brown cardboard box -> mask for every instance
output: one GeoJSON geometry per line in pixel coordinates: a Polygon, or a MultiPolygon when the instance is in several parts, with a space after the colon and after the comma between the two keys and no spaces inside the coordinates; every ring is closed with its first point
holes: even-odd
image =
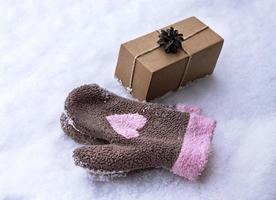
{"type": "Polygon", "coordinates": [[[157,43],[159,34],[156,31],[145,35],[125,43],[121,44],[115,75],[122,83],[126,88],[130,88],[132,95],[140,100],[151,100],[164,94],[171,90],[175,90],[184,85],[188,82],[212,73],[223,45],[223,39],[216,33],[195,17],[191,17],[164,28],[165,29],[171,26],[183,34],[184,39],[187,35],[195,34],[182,43],[183,50],[179,51],[175,54],[167,54],[162,47],[158,47],[157,43]],[[154,48],[154,50],[150,51],[149,50],[154,48]],[[202,31],[197,31],[202,29],[202,31]]]}

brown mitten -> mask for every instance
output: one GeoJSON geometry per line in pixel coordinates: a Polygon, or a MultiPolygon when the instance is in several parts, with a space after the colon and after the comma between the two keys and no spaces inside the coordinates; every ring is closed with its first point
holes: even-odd
{"type": "Polygon", "coordinates": [[[104,175],[108,176],[124,174],[124,173],[140,169],[153,168],[165,168],[180,176],[188,178],[190,180],[195,180],[205,167],[207,161],[210,143],[215,125],[214,121],[199,115],[198,110],[194,110],[183,106],[178,106],[177,110],[185,111],[190,109],[191,113],[187,112],[179,112],[170,107],[149,103],[142,103],[123,98],[105,90],[96,85],[85,85],[75,89],[70,93],[65,102],[65,112],[61,117],[61,122],[64,132],[78,142],[86,145],[75,150],[73,155],[76,165],[86,168],[90,172],[95,175],[104,175]]]}

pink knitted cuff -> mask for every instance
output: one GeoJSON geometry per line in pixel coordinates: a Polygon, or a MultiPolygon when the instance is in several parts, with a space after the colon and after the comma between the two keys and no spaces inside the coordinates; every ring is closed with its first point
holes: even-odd
{"type": "Polygon", "coordinates": [[[186,132],[183,141],[179,156],[171,169],[173,173],[186,178],[190,180],[195,180],[201,173],[204,169],[207,163],[209,151],[215,125],[215,121],[211,119],[202,116],[194,113],[190,113],[190,118],[186,132]]]}
{"type": "Polygon", "coordinates": [[[190,113],[201,114],[201,110],[198,106],[192,105],[188,105],[179,103],[179,104],[176,105],[176,109],[181,112],[186,112],[190,113]]]}

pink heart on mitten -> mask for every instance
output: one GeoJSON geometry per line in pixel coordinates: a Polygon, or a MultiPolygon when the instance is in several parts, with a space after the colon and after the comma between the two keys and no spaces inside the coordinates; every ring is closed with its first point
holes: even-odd
{"type": "Polygon", "coordinates": [[[145,117],[137,113],[133,114],[118,114],[107,116],[106,118],[110,124],[113,129],[119,134],[129,139],[132,138],[140,136],[137,130],[143,128],[147,120],[145,117]]]}

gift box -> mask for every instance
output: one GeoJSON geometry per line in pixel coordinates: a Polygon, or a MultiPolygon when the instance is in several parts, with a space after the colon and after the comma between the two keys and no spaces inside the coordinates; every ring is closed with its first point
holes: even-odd
{"type": "Polygon", "coordinates": [[[163,95],[172,90],[176,90],[188,82],[205,76],[211,74],[214,70],[215,66],[223,45],[223,38],[221,37],[209,27],[195,17],[191,17],[168,26],[160,30],[155,31],[122,44],[120,50],[115,75],[134,97],[140,100],[144,100],[148,101],[163,95]]]}

